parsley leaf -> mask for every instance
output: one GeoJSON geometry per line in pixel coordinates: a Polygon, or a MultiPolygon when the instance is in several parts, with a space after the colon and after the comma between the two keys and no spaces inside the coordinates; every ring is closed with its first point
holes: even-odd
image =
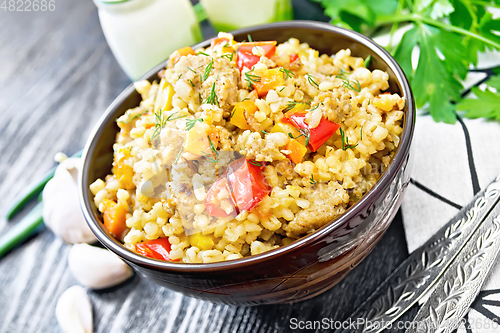
{"type": "MultiPolygon", "coordinates": [[[[500,18],[494,18],[489,7],[500,7],[500,0],[488,1],[466,0],[380,0],[376,1],[366,0],[310,0],[319,3],[325,8],[325,14],[331,17],[333,24],[351,28],[372,37],[381,31],[390,31],[391,37],[386,49],[393,54],[409,79],[418,108],[427,107],[434,120],[453,124],[456,120],[456,103],[460,103],[463,86],[461,82],[466,76],[470,67],[478,64],[478,53],[490,50],[500,50],[500,18]],[[393,43],[392,37],[401,23],[409,28],[398,43],[393,43]],[[414,57],[414,51],[419,57],[414,57]],[[412,63],[412,58],[418,60],[412,63]]],[[[490,101],[495,93],[490,90],[478,92],[484,101],[490,101]]],[[[484,113],[485,117],[490,117],[491,113],[484,113]]],[[[483,114],[480,110],[474,114],[483,114]]]]}
{"type": "Polygon", "coordinates": [[[482,117],[492,119],[500,120],[500,76],[496,76],[489,79],[486,84],[498,91],[494,92],[488,88],[482,90],[477,87],[473,87],[471,91],[477,98],[466,98],[456,105],[457,110],[465,111],[465,117],[470,118],[480,118],[482,117]]]}

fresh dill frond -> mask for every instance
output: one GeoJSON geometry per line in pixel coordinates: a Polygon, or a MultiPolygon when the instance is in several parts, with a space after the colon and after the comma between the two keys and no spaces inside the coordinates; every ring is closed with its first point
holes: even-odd
{"type": "Polygon", "coordinates": [[[199,100],[199,104],[202,104],[202,100],[201,93],[198,93],[199,100]]]}
{"type": "Polygon", "coordinates": [[[284,86],[278,91],[281,92],[287,87],[284,86]]]}
{"type": "Polygon", "coordinates": [[[284,74],[284,78],[286,81],[286,79],[290,78],[295,75],[292,71],[289,70],[282,67],[279,67],[279,71],[280,71],[284,74]]]}
{"type": "Polygon", "coordinates": [[[203,122],[203,119],[201,118],[197,118],[195,119],[187,119],[186,122],[186,130],[188,131],[192,129],[195,126],[196,122],[203,122]]]}
{"type": "Polygon", "coordinates": [[[174,164],[178,161],[183,151],[184,147],[181,147],[180,151],[179,152],[176,157],[175,161],[172,163],[174,164]]]}
{"type": "Polygon", "coordinates": [[[261,130],[261,133],[265,134],[263,135],[269,134],[269,133],[263,130],[261,130]]]}
{"type": "Polygon", "coordinates": [[[200,51],[198,54],[199,56],[200,54],[205,56],[209,56],[209,55],[205,53],[200,51]]]}
{"type": "Polygon", "coordinates": [[[186,68],[191,71],[195,74],[197,74],[197,72],[191,68],[189,67],[186,68]]]}
{"type": "Polygon", "coordinates": [[[302,128],[298,128],[298,130],[305,139],[305,146],[306,148],[309,144],[311,134],[309,129],[307,127],[306,129],[302,128]]]}
{"type": "Polygon", "coordinates": [[[310,74],[306,74],[307,81],[308,81],[310,85],[315,86],[316,88],[320,88],[319,87],[318,83],[314,80],[316,78],[310,74]]]}
{"type": "Polygon", "coordinates": [[[190,79],[188,79],[188,80],[192,86],[193,88],[195,86],[192,80],[190,79]]]}
{"type": "MultiPolygon", "coordinates": [[[[351,145],[349,144],[349,140],[344,130],[340,127],[341,138],[342,142],[342,148],[343,150],[355,148],[360,143],[358,143],[355,145],[351,145]]],[[[362,131],[362,129],[360,130],[362,131]]],[[[361,133],[362,136],[362,132],[361,133]]]]}
{"type": "Polygon", "coordinates": [[[206,103],[219,106],[219,101],[215,91],[215,81],[212,86],[211,91],[209,95],[205,100],[204,103],[206,103]]]}
{"type": "Polygon", "coordinates": [[[315,185],[317,183],[315,179],[314,181],[314,176],[312,173],[311,176],[309,180],[309,182],[313,185],[315,185]]]}
{"type": "Polygon", "coordinates": [[[171,114],[167,117],[166,122],[171,121],[178,119],[180,119],[186,117],[187,117],[187,115],[183,115],[176,117],[174,117],[175,115],[179,113],[179,111],[178,111],[176,112],[175,112],[171,114]]]}
{"type": "Polygon", "coordinates": [[[208,159],[209,162],[212,163],[216,164],[217,163],[217,159],[213,157],[214,156],[207,153],[203,152],[202,151],[202,156],[203,156],[208,159]]]}
{"type": "Polygon", "coordinates": [[[235,54],[231,53],[227,53],[220,56],[226,58],[230,61],[234,60],[233,59],[233,55],[235,54]]]}
{"type": "Polygon", "coordinates": [[[152,135],[149,141],[152,142],[160,135],[161,131],[164,127],[166,124],[167,120],[163,118],[163,113],[161,109],[158,110],[158,111],[154,113],[155,119],[155,127],[152,135]]]}
{"type": "Polygon", "coordinates": [[[217,158],[219,154],[215,146],[210,137],[211,136],[207,136],[211,150],[213,154],[214,154],[217,158]]]}
{"type": "Polygon", "coordinates": [[[236,108],[234,108],[233,111],[230,116],[230,118],[231,120],[234,115],[236,111],[236,108]]]}
{"type": "Polygon", "coordinates": [[[343,86],[349,89],[359,92],[361,91],[361,87],[360,82],[356,79],[352,79],[354,80],[350,81],[347,79],[343,81],[343,86]],[[353,85],[354,83],[354,87],[353,85]]]}
{"type": "Polygon", "coordinates": [[[147,113],[149,112],[147,111],[143,111],[145,112],[139,113],[131,117],[130,113],[125,121],[116,121],[125,124],[129,124],[129,123],[147,113]]]}
{"type": "Polygon", "coordinates": [[[182,75],[182,73],[178,76],[178,80],[181,79],[182,75]]]}
{"type": "Polygon", "coordinates": [[[210,62],[205,69],[203,76],[203,81],[206,81],[213,67],[213,61],[214,63],[213,57],[210,62]]]}
{"type": "Polygon", "coordinates": [[[251,74],[251,71],[249,71],[245,73],[245,79],[247,83],[248,87],[253,87],[253,83],[262,81],[261,80],[261,77],[257,75],[253,74],[251,74]]]}
{"type": "Polygon", "coordinates": [[[248,37],[249,42],[253,42],[253,41],[250,34],[247,34],[247,39],[248,37]]]}
{"type": "Polygon", "coordinates": [[[249,163],[256,166],[261,167],[265,166],[264,165],[264,164],[261,163],[256,161],[250,160],[248,160],[249,163]]]}

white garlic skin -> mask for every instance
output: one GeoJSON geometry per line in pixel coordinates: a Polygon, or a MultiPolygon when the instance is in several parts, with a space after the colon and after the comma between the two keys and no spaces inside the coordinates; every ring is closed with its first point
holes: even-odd
{"type": "Polygon", "coordinates": [[[130,278],[133,274],[133,270],[115,254],[107,250],[81,243],[73,245],[68,256],[68,265],[70,270],[77,281],[84,286],[95,290],[107,288],[117,285],[130,278]]]}
{"type": "Polygon", "coordinates": [[[92,305],[86,292],[81,286],[73,286],[64,291],[58,300],[55,311],[57,320],[64,333],[93,333],[93,322],[92,305]]]}
{"type": "Polygon", "coordinates": [[[61,238],[66,242],[72,244],[85,242],[86,243],[92,243],[98,241],[87,224],[83,215],[79,202],[78,187],[77,185],[78,173],[82,166],[82,162],[80,158],[69,158],[62,161],[55,171],[55,175],[46,185],[43,192],[43,218],[47,227],[53,231],[55,235],[61,238]]]}

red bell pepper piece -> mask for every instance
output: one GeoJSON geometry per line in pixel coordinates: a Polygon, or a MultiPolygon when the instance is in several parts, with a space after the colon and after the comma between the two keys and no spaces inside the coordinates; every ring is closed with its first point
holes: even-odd
{"type": "Polygon", "coordinates": [[[250,69],[260,60],[260,56],[257,56],[252,53],[252,49],[256,46],[260,46],[264,49],[265,53],[264,55],[268,58],[275,54],[277,41],[266,41],[264,42],[251,42],[241,43],[238,50],[237,55],[236,62],[238,67],[241,72],[244,67],[250,69]]]}
{"type": "Polygon", "coordinates": [[[290,54],[289,57],[290,63],[291,63],[299,59],[299,55],[296,53],[292,53],[294,54],[290,54]]]}
{"type": "Polygon", "coordinates": [[[308,143],[308,147],[314,152],[318,150],[340,127],[340,125],[327,120],[322,118],[318,126],[311,129],[305,121],[306,116],[306,112],[292,112],[285,114],[281,121],[285,123],[289,123],[301,131],[303,135],[309,138],[308,143]]]}
{"type": "Polygon", "coordinates": [[[216,45],[223,43],[225,43],[229,42],[229,39],[227,38],[223,37],[221,38],[216,38],[211,41],[211,46],[212,48],[216,45]]]}
{"type": "Polygon", "coordinates": [[[135,245],[136,251],[140,254],[151,258],[163,260],[168,261],[178,261],[181,259],[171,260],[169,254],[171,250],[171,245],[168,240],[168,238],[158,238],[158,239],[146,241],[135,245]]]}
{"type": "Polygon", "coordinates": [[[224,217],[239,213],[244,210],[250,210],[262,200],[266,195],[270,193],[272,189],[267,183],[260,169],[265,165],[261,163],[247,160],[244,156],[230,164],[224,173],[212,186],[207,194],[205,206],[210,216],[224,217]],[[217,198],[217,194],[225,188],[231,194],[230,198],[236,210],[229,214],[220,208],[220,203],[217,198]]]}

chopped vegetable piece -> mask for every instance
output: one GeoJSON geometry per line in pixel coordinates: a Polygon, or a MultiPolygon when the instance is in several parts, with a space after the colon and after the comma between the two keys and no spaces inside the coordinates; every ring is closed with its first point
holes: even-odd
{"type": "Polygon", "coordinates": [[[236,44],[237,43],[233,40],[229,40],[228,38],[223,37],[221,38],[216,38],[212,40],[211,45],[212,49],[215,45],[222,44],[223,44],[222,51],[222,52],[231,53],[234,51],[232,47],[232,45],[236,44]]]}
{"type": "Polygon", "coordinates": [[[213,237],[210,235],[204,235],[200,233],[196,233],[189,236],[188,237],[189,242],[191,245],[196,247],[201,250],[211,250],[215,243],[213,237]]]}
{"type": "Polygon", "coordinates": [[[226,177],[226,173],[224,173],[212,186],[208,192],[206,198],[205,202],[205,206],[207,211],[210,216],[223,217],[232,216],[230,215],[236,216],[237,214],[234,209],[234,200],[231,198],[226,199],[232,203],[231,211],[227,212],[221,207],[221,200],[219,200],[219,194],[224,191],[231,194],[230,189],[228,185],[226,177]]]}
{"type": "Polygon", "coordinates": [[[165,79],[161,79],[157,94],[155,103],[154,112],[152,113],[155,113],[159,111],[168,111],[172,109],[172,99],[175,92],[172,86],[165,79]]]}
{"type": "Polygon", "coordinates": [[[281,121],[287,123],[291,124],[301,131],[302,135],[306,136],[306,144],[308,141],[308,147],[314,152],[318,150],[338,129],[340,125],[327,120],[322,118],[318,126],[312,129],[310,129],[308,125],[305,121],[306,116],[306,112],[292,110],[285,114],[281,121]]]}
{"type": "Polygon", "coordinates": [[[301,162],[304,156],[307,152],[307,148],[295,139],[291,139],[287,145],[286,145],[285,149],[290,151],[292,152],[286,156],[293,162],[293,163],[298,164],[301,162]]]}
{"type": "Polygon", "coordinates": [[[268,58],[275,54],[277,41],[268,41],[266,42],[253,42],[241,43],[238,50],[236,62],[238,67],[241,72],[244,67],[250,69],[260,60],[260,56],[254,55],[252,51],[254,47],[258,46],[264,49],[264,55],[268,58]]]}
{"type": "Polygon", "coordinates": [[[103,218],[105,227],[114,238],[120,239],[123,233],[127,228],[126,223],[126,219],[127,209],[113,201],[105,198],[102,202],[104,206],[103,218]]]}
{"type": "Polygon", "coordinates": [[[268,93],[268,91],[280,86],[284,85],[283,73],[277,68],[273,69],[257,70],[252,71],[254,75],[259,76],[260,80],[251,82],[252,86],[257,92],[260,98],[264,96],[268,93]]]}
{"type": "Polygon", "coordinates": [[[173,52],[170,58],[175,65],[179,60],[180,60],[182,56],[192,55],[196,55],[196,54],[193,49],[189,46],[187,46],[179,49],[173,52]]]}
{"type": "Polygon", "coordinates": [[[291,54],[289,55],[290,63],[291,63],[298,60],[299,59],[299,55],[296,53],[291,54]]]}
{"type": "Polygon", "coordinates": [[[275,133],[277,132],[284,133],[289,136],[290,136],[296,140],[301,144],[304,146],[305,144],[305,139],[297,129],[292,125],[288,123],[287,123],[280,122],[275,124],[271,130],[271,133],[275,133]]]}
{"type": "Polygon", "coordinates": [[[181,259],[176,259],[174,260],[170,259],[171,244],[169,243],[168,238],[158,238],[158,239],[146,241],[135,245],[136,251],[140,254],[151,258],[168,261],[178,261],[181,259]]]}
{"type": "Polygon", "coordinates": [[[231,114],[230,123],[240,128],[245,130],[250,128],[246,120],[246,114],[254,114],[258,109],[254,102],[249,100],[245,100],[236,104],[231,114]]]}
{"type": "Polygon", "coordinates": [[[210,216],[224,217],[239,214],[239,211],[250,210],[262,200],[272,189],[267,183],[261,171],[263,163],[250,161],[243,157],[229,164],[226,171],[212,186],[207,194],[205,206],[210,216]],[[237,211],[227,212],[221,208],[221,203],[218,198],[218,194],[225,190],[229,192],[234,208],[235,207],[237,211]],[[255,165],[258,163],[262,166],[255,165]]]}
{"type": "Polygon", "coordinates": [[[211,147],[210,143],[208,139],[210,136],[210,139],[214,145],[218,145],[218,137],[214,131],[210,126],[203,122],[196,122],[194,126],[189,130],[187,138],[187,143],[185,149],[185,151],[198,155],[211,155],[211,147]]]}

